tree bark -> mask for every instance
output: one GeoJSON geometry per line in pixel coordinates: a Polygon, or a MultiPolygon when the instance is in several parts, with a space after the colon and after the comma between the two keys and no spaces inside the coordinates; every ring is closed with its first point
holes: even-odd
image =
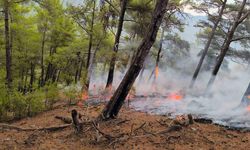
{"type": "Polygon", "coordinates": [[[112,57],[110,62],[110,66],[108,76],[106,87],[107,88],[112,86],[114,73],[116,59],[116,55],[118,50],[120,39],[120,37],[122,32],[124,19],[126,10],[126,5],[127,7],[128,0],[123,0],[122,2],[120,15],[119,20],[119,21],[116,34],[115,38],[115,42],[113,48],[114,53],[112,57]]]}
{"type": "Polygon", "coordinates": [[[209,36],[209,38],[206,44],[200,59],[195,71],[192,78],[191,82],[189,86],[191,88],[193,88],[194,85],[199,73],[205,58],[207,54],[212,41],[214,36],[219,23],[221,20],[224,10],[226,6],[227,0],[223,0],[225,1],[223,2],[221,8],[219,12],[219,15],[215,23],[209,36]]]}
{"type": "Polygon", "coordinates": [[[100,45],[102,41],[106,36],[106,33],[105,33],[103,38],[100,38],[100,39],[96,46],[95,51],[94,49],[92,56],[91,54],[90,63],[87,71],[86,84],[87,89],[89,89],[90,82],[92,73],[94,69],[94,62],[96,55],[96,54],[100,47],[100,45]]]}
{"type": "Polygon", "coordinates": [[[88,56],[86,65],[86,69],[88,69],[90,62],[91,57],[91,53],[93,42],[93,31],[94,23],[95,15],[96,1],[94,0],[93,2],[94,4],[92,12],[92,15],[90,29],[89,41],[88,52],[88,56]]]}
{"type": "Polygon", "coordinates": [[[11,73],[11,52],[10,35],[9,18],[9,4],[8,0],[5,0],[4,3],[4,16],[5,20],[4,18],[5,28],[5,42],[6,58],[6,83],[8,88],[11,89],[12,76],[11,73]]]}
{"type": "MultiPolygon", "coordinates": [[[[87,77],[89,73],[88,72],[90,64],[91,58],[92,58],[92,54],[93,38],[93,32],[94,26],[95,12],[96,6],[96,2],[95,0],[93,1],[94,5],[92,11],[91,25],[90,28],[89,42],[88,51],[88,55],[86,65],[87,77]]],[[[82,90],[86,92],[87,90],[88,92],[89,87],[89,83],[88,76],[82,88],[82,90]]]]}
{"type": "Polygon", "coordinates": [[[35,79],[35,64],[31,63],[31,69],[30,78],[30,82],[29,91],[33,91],[33,83],[35,79]]]}
{"type": "Polygon", "coordinates": [[[42,39],[41,54],[41,71],[40,82],[39,86],[41,87],[44,86],[44,51],[45,43],[46,31],[48,29],[45,29],[45,31],[43,33],[42,39]]]}
{"type": "Polygon", "coordinates": [[[151,22],[148,28],[147,34],[140,45],[137,50],[136,56],[127,72],[126,73],[118,88],[116,90],[114,94],[111,99],[102,112],[101,116],[99,116],[103,119],[108,119],[113,118],[117,116],[126,97],[138,75],[143,66],[144,61],[148,54],[150,50],[150,49],[155,41],[159,27],[160,27],[163,17],[166,11],[168,0],[157,0],[157,1],[152,17],[151,22]]]}
{"type": "Polygon", "coordinates": [[[249,11],[243,15],[244,9],[246,4],[246,0],[243,0],[242,4],[241,5],[240,9],[234,22],[227,34],[227,36],[223,45],[220,51],[220,53],[218,57],[217,61],[214,68],[212,72],[212,75],[207,85],[206,92],[209,91],[214,82],[218,72],[229,48],[233,38],[235,32],[239,24],[243,22],[247,17],[249,15],[250,11],[249,11]]]}

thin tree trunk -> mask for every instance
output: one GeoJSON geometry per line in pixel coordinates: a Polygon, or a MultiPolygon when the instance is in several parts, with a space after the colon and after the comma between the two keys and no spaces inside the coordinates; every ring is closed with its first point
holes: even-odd
{"type": "Polygon", "coordinates": [[[162,20],[166,11],[168,0],[157,0],[157,2],[153,13],[152,16],[151,22],[146,33],[148,33],[147,34],[140,45],[137,50],[136,56],[127,72],[126,73],[118,88],[116,90],[114,94],[111,99],[102,112],[101,116],[99,116],[103,119],[109,119],[114,117],[117,116],[120,110],[122,105],[139,73],[143,66],[144,61],[148,54],[150,50],[150,49],[155,41],[159,27],[160,27],[162,20]]]}
{"type": "MultiPolygon", "coordinates": [[[[47,68],[47,72],[45,78],[45,82],[46,82],[50,80],[52,80],[53,83],[55,80],[56,69],[54,65],[50,62],[49,63],[47,68]]],[[[56,49],[58,48],[55,47],[51,47],[50,50],[50,56],[52,56],[55,52],[56,54],[56,49]]]]}
{"type": "Polygon", "coordinates": [[[10,39],[10,35],[9,31],[10,33],[9,20],[9,4],[8,0],[5,0],[4,3],[4,12],[5,20],[4,18],[5,28],[5,41],[6,57],[6,83],[8,88],[11,89],[12,76],[11,73],[11,48],[10,39]]]}
{"type": "Polygon", "coordinates": [[[74,76],[75,84],[78,82],[78,77],[79,71],[78,73],[78,68],[76,68],[75,77],[74,76]]]}
{"type": "Polygon", "coordinates": [[[84,58],[81,58],[80,66],[78,76],[79,81],[80,80],[82,75],[82,71],[84,64],[84,58]]]}
{"type": "Polygon", "coordinates": [[[119,45],[121,33],[122,33],[124,18],[126,10],[126,5],[127,7],[128,0],[123,0],[122,3],[121,10],[120,14],[119,21],[116,34],[115,38],[115,42],[113,48],[114,53],[110,62],[110,66],[108,76],[106,87],[107,88],[112,86],[114,73],[116,58],[117,53],[119,45]]]}
{"type": "Polygon", "coordinates": [[[221,8],[219,12],[219,15],[215,23],[209,36],[209,38],[202,53],[201,57],[194,73],[190,84],[189,87],[192,88],[193,88],[194,85],[199,73],[205,58],[207,54],[212,41],[219,23],[221,20],[224,10],[225,9],[227,0],[224,0],[224,1],[221,8]]]}
{"type": "Polygon", "coordinates": [[[85,82],[82,88],[83,91],[86,92],[88,91],[89,87],[89,81],[88,76],[89,72],[88,74],[90,64],[91,62],[92,55],[91,51],[92,53],[93,37],[93,30],[94,24],[95,14],[96,2],[95,0],[93,1],[94,5],[92,11],[91,26],[89,38],[90,38],[89,41],[88,54],[86,66],[87,74],[86,72],[87,77],[85,82]]]}
{"type": "Polygon", "coordinates": [[[99,42],[98,42],[96,47],[92,55],[91,56],[89,67],[87,73],[86,82],[86,86],[88,90],[89,88],[90,82],[92,73],[94,69],[94,62],[96,54],[102,41],[106,36],[106,32],[104,36],[104,37],[99,40],[99,42]]]}
{"type": "Polygon", "coordinates": [[[157,54],[156,63],[155,67],[151,73],[148,79],[148,82],[150,82],[152,77],[154,76],[153,80],[153,84],[155,84],[157,76],[157,73],[155,73],[159,70],[157,70],[159,66],[160,58],[160,56],[162,49],[163,44],[164,30],[162,29],[161,37],[160,42],[159,49],[157,54]]]}
{"type": "Polygon", "coordinates": [[[33,83],[35,79],[35,64],[31,63],[31,68],[30,81],[29,91],[33,91],[33,83]]]}
{"type": "Polygon", "coordinates": [[[154,77],[153,84],[155,84],[158,74],[159,68],[160,57],[161,55],[163,43],[164,34],[164,30],[162,27],[162,30],[160,42],[158,53],[157,52],[156,64],[154,72],[154,77]]]}
{"type": "Polygon", "coordinates": [[[21,78],[19,82],[18,88],[18,92],[19,90],[21,92],[23,89],[24,75],[24,68],[21,68],[20,74],[20,78],[21,78]]]}
{"type": "Polygon", "coordinates": [[[56,82],[59,82],[61,71],[59,68],[56,79],[56,82]]]}
{"type": "Polygon", "coordinates": [[[44,86],[44,51],[45,43],[46,31],[48,29],[45,29],[45,31],[43,33],[42,39],[41,54],[41,71],[40,82],[39,86],[41,87],[44,86]]]}
{"type": "Polygon", "coordinates": [[[86,69],[90,68],[89,67],[91,57],[91,53],[93,42],[93,31],[94,23],[95,15],[96,1],[94,0],[93,2],[94,4],[92,12],[91,25],[90,30],[89,41],[88,52],[88,56],[86,65],[86,69]]]}
{"type": "Polygon", "coordinates": [[[233,38],[235,32],[239,24],[243,22],[247,17],[250,13],[250,11],[249,11],[243,15],[243,12],[246,4],[246,0],[243,0],[243,1],[237,16],[236,19],[233,24],[229,31],[228,30],[227,36],[223,45],[220,51],[220,53],[217,60],[216,64],[213,70],[212,75],[207,85],[206,92],[209,91],[214,82],[218,72],[229,48],[233,38]]]}
{"type": "Polygon", "coordinates": [[[23,93],[24,95],[27,91],[27,87],[28,75],[28,69],[26,69],[24,83],[23,93]]]}

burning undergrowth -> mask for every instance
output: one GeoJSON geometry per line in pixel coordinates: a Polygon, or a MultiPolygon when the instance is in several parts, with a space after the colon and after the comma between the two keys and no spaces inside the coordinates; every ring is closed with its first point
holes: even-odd
{"type": "MultiPolygon", "coordinates": [[[[187,88],[191,78],[192,77],[187,75],[183,76],[183,72],[179,72],[171,69],[163,73],[158,67],[156,70],[157,78],[153,78],[149,79],[151,71],[144,71],[143,78],[137,80],[132,91],[127,98],[129,101],[129,105],[136,110],[146,112],[152,114],[167,115],[171,117],[175,117],[179,115],[187,114],[191,114],[196,117],[210,119],[215,123],[227,126],[241,128],[250,128],[250,111],[248,106],[237,107],[241,104],[241,100],[249,82],[248,76],[248,72],[242,68],[237,67],[237,72],[231,72],[223,71],[218,75],[211,91],[205,95],[204,94],[205,87],[211,73],[202,73],[196,84],[196,86],[192,89],[187,88]]],[[[116,87],[113,87],[113,90],[106,91],[103,93],[99,92],[102,91],[105,79],[99,78],[100,77],[93,79],[93,80],[90,92],[93,97],[89,102],[96,100],[95,102],[106,101],[110,99],[116,87]]],[[[118,73],[115,81],[115,85],[118,85],[123,75],[118,73]]],[[[85,95],[83,96],[87,99],[85,95]]]]}
{"type": "Polygon", "coordinates": [[[179,74],[175,71],[169,71],[164,73],[160,73],[159,78],[155,82],[153,88],[148,87],[144,85],[146,83],[137,83],[137,93],[144,93],[145,97],[137,97],[133,100],[130,106],[139,111],[147,112],[152,114],[167,115],[171,117],[175,117],[179,115],[186,114],[192,114],[197,117],[209,119],[213,120],[213,122],[222,125],[231,127],[244,128],[250,128],[250,106],[244,105],[240,105],[242,104],[241,100],[249,82],[248,77],[248,72],[243,69],[242,70],[238,68],[237,72],[222,72],[216,79],[216,81],[211,91],[205,94],[204,92],[207,80],[210,74],[204,73],[201,77],[197,82],[197,86],[195,88],[191,89],[188,88],[188,82],[191,77],[184,77],[179,72],[179,74]],[[145,93],[147,93],[152,96],[146,96],[145,93]]]}

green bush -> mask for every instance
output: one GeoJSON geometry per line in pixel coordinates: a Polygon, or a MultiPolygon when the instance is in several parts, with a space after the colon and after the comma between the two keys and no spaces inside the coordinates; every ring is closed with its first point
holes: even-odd
{"type": "Polygon", "coordinates": [[[30,93],[25,96],[27,107],[27,114],[28,116],[32,116],[36,114],[45,110],[45,94],[42,90],[38,90],[32,93],[30,93]]]}
{"type": "Polygon", "coordinates": [[[45,93],[45,106],[47,109],[51,109],[54,103],[58,101],[59,99],[59,89],[56,84],[49,84],[51,85],[46,85],[43,89],[45,93]]]}
{"type": "Polygon", "coordinates": [[[48,109],[51,109],[54,103],[59,99],[58,94],[59,96],[59,90],[56,85],[49,85],[44,87],[44,88],[28,93],[24,94],[20,91],[14,90],[10,92],[7,91],[5,85],[0,85],[0,121],[6,121],[15,119],[19,119],[28,116],[32,116],[38,113],[48,109]]]}
{"type": "Polygon", "coordinates": [[[63,91],[68,100],[68,101],[70,105],[73,101],[77,100],[78,97],[80,97],[81,91],[81,89],[76,86],[78,85],[71,85],[73,86],[69,86],[64,89],[64,91],[63,91]]]}

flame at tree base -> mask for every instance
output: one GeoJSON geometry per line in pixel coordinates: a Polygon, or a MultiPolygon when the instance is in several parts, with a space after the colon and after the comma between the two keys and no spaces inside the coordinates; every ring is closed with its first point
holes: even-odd
{"type": "Polygon", "coordinates": [[[87,91],[83,91],[81,97],[82,100],[86,100],[90,97],[89,96],[87,91]]]}
{"type": "Polygon", "coordinates": [[[175,93],[170,93],[167,98],[171,100],[178,101],[182,100],[184,98],[183,95],[177,92],[173,92],[175,93]]]}
{"type": "Polygon", "coordinates": [[[249,104],[246,108],[247,111],[250,112],[250,106],[249,104]]]}

